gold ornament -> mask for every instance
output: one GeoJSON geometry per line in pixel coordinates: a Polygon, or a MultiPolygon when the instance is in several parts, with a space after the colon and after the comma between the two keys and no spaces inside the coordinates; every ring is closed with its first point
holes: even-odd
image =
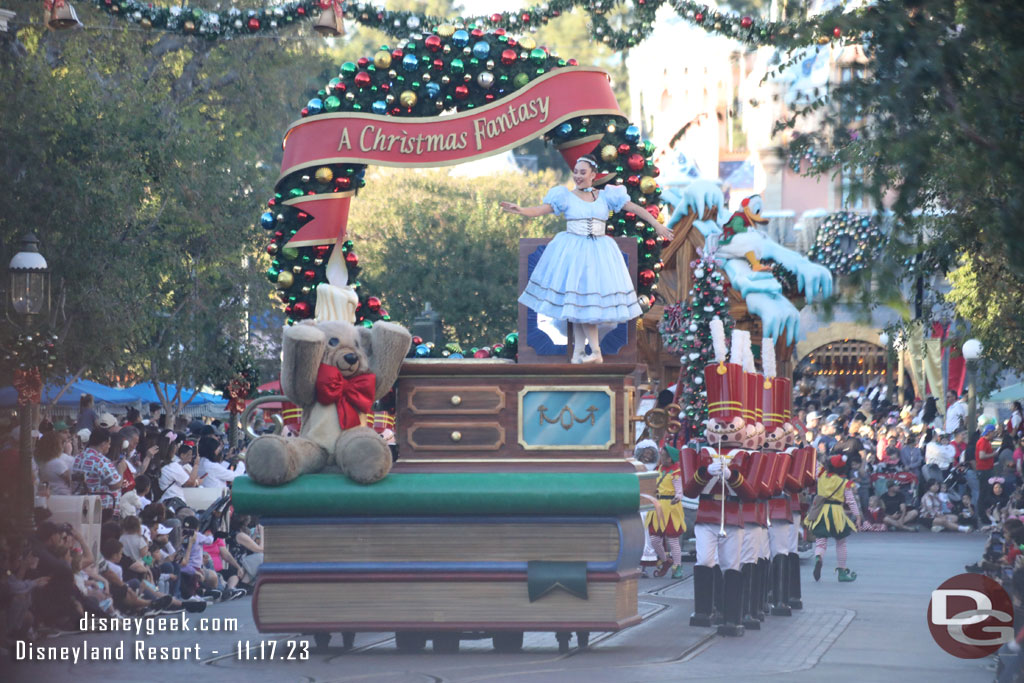
{"type": "Polygon", "coordinates": [[[144,28],[148,29],[152,28],[152,22],[151,20],[147,18],[143,18],[140,23],[143,27],[144,28]]]}
{"type": "Polygon", "coordinates": [[[195,32],[196,27],[194,21],[185,21],[184,24],[184,32],[190,34],[195,32]]]}
{"type": "Polygon", "coordinates": [[[320,183],[326,184],[332,181],[334,176],[332,169],[329,167],[321,167],[316,171],[315,176],[316,180],[320,183]]]}
{"type": "Polygon", "coordinates": [[[602,147],[600,154],[603,161],[608,162],[613,162],[617,160],[618,156],[618,152],[615,146],[609,144],[602,147]]]}
{"type": "Polygon", "coordinates": [[[657,182],[653,177],[647,176],[642,178],[640,184],[640,189],[643,194],[652,194],[657,187],[657,182]]]}
{"type": "Polygon", "coordinates": [[[408,108],[412,108],[417,104],[418,98],[417,94],[411,90],[405,90],[400,94],[399,99],[401,106],[408,108]]]}
{"type": "Polygon", "coordinates": [[[387,69],[391,66],[392,58],[390,52],[382,50],[374,54],[373,62],[375,67],[379,69],[387,69]]]}
{"type": "Polygon", "coordinates": [[[296,266],[293,266],[292,271],[294,274],[298,274],[302,272],[302,266],[298,265],[294,265],[296,266]]]}
{"type": "Polygon", "coordinates": [[[437,27],[436,34],[442,38],[449,38],[454,34],[455,30],[454,26],[447,24],[443,24],[437,27]]]}
{"type": "Polygon", "coordinates": [[[302,286],[301,290],[303,294],[308,294],[312,291],[310,286],[302,286]]]}
{"type": "Polygon", "coordinates": [[[287,289],[291,287],[294,282],[293,274],[286,271],[283,271],[279,273],[276,284],[278,289],[287,289]]]}
{"type": "Polygon", "coordinates": [[[536,46],[536,42],[531,36],[527,36],[520,39],[519,43],[524,49],[529,50],[533,50],[536,46]]]}

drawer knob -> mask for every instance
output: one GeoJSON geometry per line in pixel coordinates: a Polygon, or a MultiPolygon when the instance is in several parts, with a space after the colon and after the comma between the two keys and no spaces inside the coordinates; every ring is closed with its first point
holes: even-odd
{"type": "Polygon", "coordinates": [[[461,404],[462,400],[461,396],[460,396],[456,394],[456,395],[451,396],[450,401],[450,403],[454,406],[458,406],[461,404]]]}
{"type": "Polygon", "coordinates": [[[452,431],[450,435],[450,437],[453,442],[457,442],[461,440],[462,436],[461,432],[457,431],[452,431]]]}

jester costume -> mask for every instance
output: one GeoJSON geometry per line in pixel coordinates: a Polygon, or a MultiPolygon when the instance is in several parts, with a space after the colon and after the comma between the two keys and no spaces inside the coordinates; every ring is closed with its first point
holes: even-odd
{"type": "Polygon", "coordinates": [[[840,474],[846,467],[846,455],[832,455],[828,461],[828,471],[819,478],[817,484],[817,493],[810,508],[807,519],[804,523],[815,534],[815,563],[813,574],[816,581],[820,580],[824,555],[830,538],[835,539],[836,549],[838,578],[840,582],[853,582],[857,575],[846,567],[847,554],[846,537],[856,530],[856,525],[847,514],[844,506],[849,508],[855,517],[860,517],[859,506],[847,479],[840,474]]]}
{"type": "Polygon", "coordinates": [[[683,509],[680,500],[683,494],[680,466],[679,462],[680,454],[678,449],[667,445],[663,447],[670,460],[670,465],[659,464],[656,494],[658,509],[648,512],[645,520],[652,545],[658,557],[658,565],[654,573],[658,577],[663,576],[670,570],[664,546],[667,542],[671,554],[672,562],[671,569],[673,578],[682,578],[680,535],[686,531],[683,509]]]}

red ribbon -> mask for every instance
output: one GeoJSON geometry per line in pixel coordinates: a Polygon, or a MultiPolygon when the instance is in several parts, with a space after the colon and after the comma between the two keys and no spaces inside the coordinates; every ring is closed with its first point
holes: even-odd
{"type": "Polygon", "coordinates": [[[371,373],[362,374],[347,378],[335,367],[321,363],[318,370],[316,384],[316,400],[323,405],[336,404],[337,408],[339,424],[343,429],[349,429],[360,425],[360,415],[371,410],[375,395],[376,376],[371,373]]]}
{"type": "Polygon", "coordinates": [[[17,401],[19,405],[24,406],[41,402],[42,382],[40,372],[38,368],[32,368],[28,370],[14,370],[13,385],[17,391],[18,395],[17,401]]]}

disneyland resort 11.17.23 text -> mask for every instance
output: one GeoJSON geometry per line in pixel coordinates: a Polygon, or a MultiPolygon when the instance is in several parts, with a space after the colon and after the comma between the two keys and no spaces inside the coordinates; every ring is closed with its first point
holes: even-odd
{"type": "MultiPolygon", "coordinates": [[[[121,632],[135,636],[127,645],[124,640],[112,644],[106,641],[101,645],[92,644],[86,639],[76,644],[62,645],[44,645],[18,640],[15,644],[15,660],[20,661],[62,661],[74,663],[94,661],[198,661],[203,654],[216,655],[220,653],[208,649],[204,651],[198,643],[179,645],[151,645],[142,637],[165,633],[235,631],[239,628],[237,619],[227,618],[205,618],[194,621],[184,613],[171,616],[132,618],[97,617],[88,615],[81,618],[79,625],[80,631],[98,634],[121,632]]],[[[224,646],[225,651],[235,654],[235,646],[224,646]]]]}

